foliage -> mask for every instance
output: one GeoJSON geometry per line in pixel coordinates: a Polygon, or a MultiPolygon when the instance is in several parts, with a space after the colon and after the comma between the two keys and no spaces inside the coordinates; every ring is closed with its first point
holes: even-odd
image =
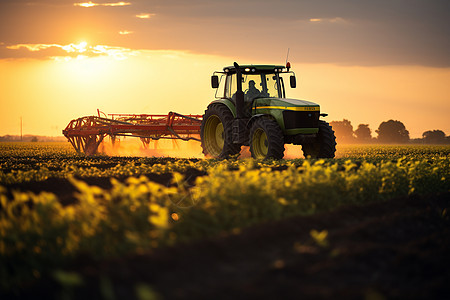
{"type": "Polygon", "coordinates": [[[294,215],[312,214],[321,211],[330,210],[345,204],[362,204],[374,201],[382,201],[414,193],[423,194],[443,192],[450,190],[450,170],[449,161],[445,158],[436,158],[431,166],[426,160],[413,161],[403,158],[396,161],[388,161],[375,164],[366,162],[358,163],[347,160],[342,163],[320,160],[313,162],[306,160],[298,167],[290,163],[285,170],[273,172],[271,168],[264,167],[258,168],[252,163],[244,164],[237,170],[231,170],[223,163],[208,169],[208,176],[199,177],[190,192],[197,205],[191,209],[180,211],[180,220],[173,229],[182,239],[194,236],[202,236],[251,225],[262,221],[279,219],[294,215]]]}
{"type": "Polygon", "coordinates": [[[422,136],[425,144],[442,144],[446,142],[446,138],[445,133],[441,130],[430,130],[425,132],[424,132],[422,136]]]}
{"type": "Polygon", "coordinates": [[[376,131],[378,135],[378,141],[382,143],[405,143],[409,141],[409,132],[403,123],[399,121],[395,120],[390,120],[381,123],[376,131]]]}
{"type": "Polygon", "coordinates": [[[334,121],[330,122],[330,124],[335,132],[335,133],[338,143],[340,142],[344,143],[353,142],[354,140],[354,136],[353,127],[350,121],[346,119],[341,120],[343,121],[334,121]]]}
{"type": "MultiPolygon", "coordinates": [[[[0,184],[5,186],[43,181],[53,178],[67,178],[71,176],[77,178],[112,178],[125,179],[131,176],[138,176],[148,174],[170,174],[174,172],[184,173],[188,170],[194,169],[205,173],[211,167],[223,162],[219,160],[207,159],[182,159],[163,157],[119,157],[97,156],[88,157],[76,154],[68,143],[0,143],[0,184]]],[[[374,163],[397,160],[405,156],[412,159],[433,159],[437,157],[448,157],[450,148],[446,146],[409,146],[405,145],[401,146],[354,145],[350,146],[338,145],[335,162],[343,163],[348,159],[358,163],[363,161],[374,163]]],[[[288,162],[298,166],[304,163],[302,158],[292,160],[266,161],[256,162],[256,167],[285,168],[288,162]]],[[[237,169],[248,162],[241,160],[228,160],[229,169],[237,169]]],[[[299,157],[303,156],[299,147],[299,157]]]]}
{"type": "Polygon", "coordinates": [[[369,142],[372,140],[371,131],[368,124],[359,124],[357,129],[355,131],[356,140],[360,142],[369,142]]]}
{"type": "MultiPolygon", "coordinates": [[[[412,194],[430,194],[450,191],[450,146],[355,146],[339,149],[339,158],[332,160],[307,160],[303,159],[262,161],[249,159],[212,160],[198,159],[91,157],[77,156],[63,147],[50,149],[35,143],[27,146],[1,145],[0,160],[0,280],[2,288],[20,287],[25,281],[62,268],[77,255],[87,255],[97,259],[150,251],[155,248],[218,234],[238,232],[241,228],[262,222],[332,210],[342,205],[351,204],[363,205],[368,202],[383,201],[412,194]],[[9,187],[19,184],[47,179],[53,177],[66,179],[78,190],[75,203],[64,206],[54,194],[46,193],[19,192],[9,187]],[[81,178],[110,177],[111,189],[87,185],[81,178]],[[149,174],[170,174],[173,180],[167,186],[150,181],[149,174]],[[204,172],[192,182],[184,174],[192,169],[204,172]]],[[[326,232],[312,232],[311,237],[326,248],[326,232]]]]}
{"type": "Polygon", "coordinates": [[[0,275],[2,287],[15,285],[20,278],[39,277],[41,273],[53,268],[82,253],[98,258],[110,257],[131,252],[137,252],[157,247],[168,226],[168,209],[166,205],[167,198],[162,194],[163,190],[161,186],[144,178],[130,177],[124,184],[113,181],[114,187],[109,191],[105,191],[95,186],[89,186],[83,182],[70,177],[70,181],[80,190],[77,195],[78,203],[68,206],[62,206],[53,194],[45,193],[40,194],[13,192],[12,200],[6,197],[4,188],[0,188],[0,275]]]}

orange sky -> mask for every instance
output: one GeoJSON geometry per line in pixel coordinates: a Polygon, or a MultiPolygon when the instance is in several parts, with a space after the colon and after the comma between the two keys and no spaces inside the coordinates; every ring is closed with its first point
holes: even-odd
{"type": "Polygon", "coordinates": [[[204,0],[182,1],[97,1],[87,2],[52,0],[30,1],[3,0],[0,4],[0,135],[20,133],[20,117],[23,117],[24,134],[58,136],[71,119],[96,113],[97,108],[107,113],[166,113],[173,110],[182,113],[202,113],[214,96],[209,77],[212,72],[234,62],[283,64],[289,47],[290,59],[299,81],[297,89],[287,91],[289,97],[316,101],[328,115],[327,121],[349,119],[355,128],[362,123],[368,123],[374,134],[381,122],[391,119],[403,121],[412,137],[420,137],[425,130],[440,129],[450,135],[450,62],[448,1],[380,1],[375,5],[365,0],[356,5],[351,1],[208,1],[204,0]]]}

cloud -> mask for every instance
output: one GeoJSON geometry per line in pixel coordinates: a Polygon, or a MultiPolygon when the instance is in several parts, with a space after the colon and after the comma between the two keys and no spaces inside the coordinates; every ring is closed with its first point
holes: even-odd
{"type": "Polygon", "coordinates": [[[351,23],[343,18],[339,17],[335,17],[333,18],[311,18],[310,17],[309,22],[316,23],[335,23],[343,24],[347,24],[351,23]]]}
{"type": "Polygon", "coordinates": [[[141,14],[137,14],[136,17],[142,19],[149,19],[154,16],[155,16],[155,14],[149,13],[139,13],[141,14]]]}
{"type": "Polygon", "coordinates": [[[398,0],[362,1],[348,0],[286,0],[248,1],[236,0],[220,1],[190,0],[158,1],[158,5],[151,5],[145,0],[135,0],[132,5],[145,12],[150,8],[159,17],[154,19],[152,28],[142,26],[135,31],[143,35],[134,47],[142,48],[153,47],[176,49],[187,49],[194,52],[218,54],[255,60],[271,60],[278,57],[290,46],[293,57],[301,57],[302,62],[329,63],[352,65],[423,65],[441,67],[450,67],[450,14],[450,1],[446,0],[398,0]],[[224,41],[236,43],[240,47],[223,47],[219,45],[224,41]],[[216,42],[210,43],[213,38],[216,42]]]}
{"type": "MultiPolygon", "coordinates": [[[[443,67],[450,67],[450,0],[381,0],[377,1],[363,0],[267,0],[263,1],[251,0],[246,1],[238,0],[217,1],[199,0],[151,0],[0,0],[0,28],[4,28],[0,41],[8,44],[31,43],[46,41],[62,44],[69,40],[87,39],[98,44],[123,46],[128,48],[156,50],[161,49],[184,50],[205,54],[216,54],[256,61],[270,61],[280,58],[290,46],[292,58],[299,57],[303,62],[360,65],[421,65],[443,67]],[[234,43],[240,47],[223,47],[234,43]]],[[[12,53],[33,53],[26,48],[18,50],[8,49],[12,53]]],[[[54,48],[34,52],[40,55],[54,48]]]]}
{"type": "Polygon", "coordinates": [[[20,50],[18,49],[24,48],[28,50],[29,51],[34,52],[38,51],[45,50],[52,47],[60,47],[60,45],[54,44],[18,44],[14,45],[6,46],[7,49],[14,50],[20,50]]]}
{"type": "Polygon", "coordinates": [[[96,3],[89,1],[90,2],[74,3],[74,6],[78,6],[86,8],[94,7],[99,6],[111,7],[122,6],[127,6],[132,4],[129,2],[123,2],[105,3],[96,3]]]}
{"type": "Polygon", "coordinates": [[[42,59],[69,60],[73,58],[80,58],[102,56],[107,56],[118,60],[122,60],[132,56],[137,55],[139,51],[126,48],[103,45],[90,45],[86,42],[82,42],[77,44],[73,43],[65,45],[55,44],[22,44],[8,45],[0,44],[0,58],[29,58],[42,59]]]}

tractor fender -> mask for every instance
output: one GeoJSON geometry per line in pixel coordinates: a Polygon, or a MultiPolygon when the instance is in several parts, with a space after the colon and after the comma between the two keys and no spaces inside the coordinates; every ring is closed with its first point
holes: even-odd
{"type": "Polygon", "coordinates": [[[259,118],[263,116],[269,116],[273,118],[274,117],[268,114],[256,114],[251,117],[247,123],[247,128],[251,128],[251,127],[254,122],[255,121],[259,118]]]}
{"type": "Polygon", "coordinates": [[[208,106],[208,107],[213,104],[218,103],[222,104],[228,107],[228,108],[231,112],[234,118],[236,118],[236,110],[235,106],[231,100],[225,98],[223,99],[218,99],[211,102],[208,106]]]}

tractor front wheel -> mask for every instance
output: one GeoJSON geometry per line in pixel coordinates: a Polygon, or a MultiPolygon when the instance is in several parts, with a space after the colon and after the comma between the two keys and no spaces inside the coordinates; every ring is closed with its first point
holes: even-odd
{"type": "Polygon", "coordinates": [[[336,150],[336,140],[334,132],[331,127],[327,122],[323,121],[319,121],[319,130],[316,141],[314,143],[306,144],[302,145],[303,153],[306,159],[309,155],[309,157],[314,158],[334,158],[336,150]]]}
{"type": "Polygon", "coordinates": [[[233,116],[230,110],[225,105],[219,104],[213,104],[208,107],[203,116],[200,133],[201,137],[201,145],[203,149],[203,153],[207,156],[215,158],[228,158],[229,156],[239,154],[241,146],[232,143],[232,124],[233,116]]]}
{"type": "Polygon", "coordinates": [[[277,122],[273,119],[267,116],[263,116],[254,121],[251,127],[250,132],[250,151],[253,158],[259,159],[263,159],[270,158],[279,159],[283,158],[284,154],[284,142],[283,133],[277,122]]]}

